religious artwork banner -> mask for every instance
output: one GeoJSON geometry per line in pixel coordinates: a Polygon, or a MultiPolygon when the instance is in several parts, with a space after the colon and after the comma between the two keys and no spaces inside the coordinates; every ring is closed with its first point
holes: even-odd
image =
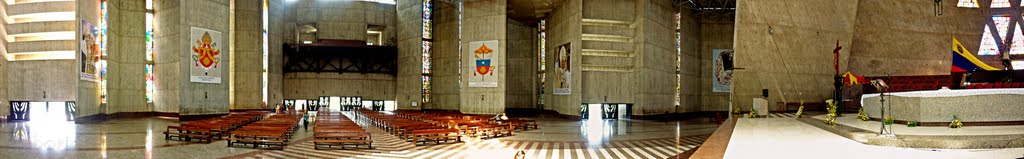
{"type": "Polygon", "coordinates": [[[499,48],[499,41],[495,40],[483,41],[470,42],[468,52],[467,52],[472,58],[472,69],[468,79],[469,83],[469,87],[498,87],[498,78],[495,72],[497,71],[496,66],[498,63],[503,61],[501,58],[499,48]]]}
{"type": "Polygon", "coordinates": [[[732,70],[725,70],[725,63],[733,60],[734,51],[727,49],[713,49],[712,53],[714,62],[712,73],[713,73],[712,80],[712,86],[713,92],[731,92],[732,90],[733,77],[732,70]]]}
{"type": "Polygon", "coordinates": [[[571,94],[571,89],[570,85],[571,81],[571,47],[570,43],[566,43],[556,48],[556,57],[555,61],[556,69],[554,86],[553,91],[555,95],[567,95],[571,94]]]}
{"type": "Polygon", "coordinates": [[[101,53],[98,39],[99,29],[93,25],[82,19],[79,41],[79,55],[80,75],[80,79],[86,81],[99,82],[100,64],[101,53]]]}
{"type": "Polygon", "coordinates": [[[189,53],[191,61],[190,68],[190,82],[201,83],[221,83],[222,72],[221,69],[224,66],[218,66],[221,62],[221,49],[223,45],[222,40],[222,32],[196,27],[191,27],[191,43],[190,48],[186,49],[189,53]]]}

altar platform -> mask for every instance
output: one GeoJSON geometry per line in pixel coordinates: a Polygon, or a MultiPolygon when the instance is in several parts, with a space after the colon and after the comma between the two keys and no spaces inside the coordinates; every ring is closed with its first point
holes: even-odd
{"type": "MultiPolygon", "coordinates": [[[[736,123],[723,158],[828,158],[855,159],[878,158],[923,158],[932,159],[955,158],[1017,158],[1024,157],[1024,147],[999,148],[954,149],[946,148],[914,148],[895,146],[882,146],[865,143],[863,137],[874,136],[871,131],[862,129],[857,127],[872,128],[870,124],[879,122],[860,121],[855,118],[857,114],[845,114],[839,121],[846,124],[834,127],[825,125],[819,116],[799,118],[741,118],[736,123]],[[835,133],[835,131],[864,133],[860,135],[843,135],[851,133],[835,133]]],[[[1018,127],[1008,127],[1003,130],[990,133],[986,130],[1003,128],[975,127],[966,127],[962,129],[942,130],[921,127],[907,128],[903,125],[898,125],[906,129],[898,128],[894,130],[898,133],[927,135],[928,134],[986,134],[995,135],[1015,131],[1023,133],[1018,127]]],[[[952,145],[960,144],[956,141],[948,141],[944,144],[952,145]]],[[[901,138],[910,135],[897,135],[901,138]]],[[[918,139],[903,139],[908,140],[920,140],[918,139]]]]}
{"type": "Polygon", "coordinates": [[[881,121],[862,121],[857,118],[857,114],[844,114],[836,119],[837,125],[824,125],[825,115],[818,115],[807,118],[800,118],[799,121],[854,141],[869,145],[914,148],[953,149],[990,149],[1013,148],[1024,148],[1024,125],[1000,126],[965,126],[961,128],[935,127],[908,127],[904,124],[895,124],[891,125],[895,138],[877,135],[881,127],[881,121]]]}
{"type": "MultiPolygon", "coordinates": [[[[951,90],[947,89],[889,93],[884,96],[887,114],[891,114],[897,123],[905,123],[909,121],[919,122],[921,126],[947,126],[956,113],[965,126],[1019,125],[1024,125],[1024,88],[1002,88],[1000,89],[973,89],[951,90]]],[[[874,120],[880,120],[881,102],[882,97],[877,94],[866,94],[862,96],[861,104],[868,116],[874,120]]]]}

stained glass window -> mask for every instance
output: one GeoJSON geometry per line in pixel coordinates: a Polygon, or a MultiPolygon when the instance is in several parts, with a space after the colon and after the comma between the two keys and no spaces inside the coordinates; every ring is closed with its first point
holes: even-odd
{"type": "Polygon", "coordinates": [[[432,71],[432,59],[431,55],[432,51],[432,43],[429,41],[424,41],[422,44],[422,73],[425,74],[430,74],[432,71]]]}
{"type": "Polygon", "coordinates": [[[1010,7],[1010,5],[1009,0],[992,0],[992,3],[990,8],[1006,8],[1010,7]]]}
{"type": "Polygon", "coordinates": [[[675,43],[676,55],[676,62],[675,71],[676,75],[675,88],[675,106],[679,106],[681,102],[680,96],[681,92],[681,84],[680,86],[681,78],[680,74],[681,54],[681,13],[675,13],[676,35],[675,43]]]}
{"type": "Polygon", "coordinates": [[[989,27],[985,26],[984,29],[983,37],[981,41],[979,50],[978,54],[981,55],[994,55],[998,54],[998,51],[996,42],[993,36],[989,27]]]}
{"type": "Polygon", "coordinates": [[[432,15],[431,17],[432,7],[431,0],[423,0],[422,9],[423,13],[422,14],[423,25],[422,26],[422,34],[421,57],[422,78],[421,83],[422,86],[421,97],[423,103],[430,103],[431,87],[432,59],[431,55],[432,49],[432,34],[431,36],[432,28],[432,15]]]}
{"type": "Polygon", "coordinates": [[[268,39],[269,19],[269,13],[268,9],[269,5],[269,0],[263,0],[262,11],[262,56],[262,84],[261,82],[262,90],[262,100],[263,104],[268,104],[268,79],[269,81],[268,74],[268,65],[269,43],[268,39]]]}
{"type": "Polygon", "coordinates": [[[1008,31],[1008,27],[1010,22],[1010,17],[1006,16],[993,16],[993,21],[997,29],[998,33],[998,35],[1002,38],[1000,39],[1005,39],[1007,35],[1008,31]]]}
{"type": "Polygon", "coordinates": [[[146,13],[146,21],[145,19],[146,25],[146,60],[149,61],[153,61],[154,55],[154,33],[153,22],[154,14],[152,13],[146,13]]]}
{"type": "Polygon", "coordinates": [[[539,83],[539,89],[538,104],[543,104],[544,102],[546,91],[545,93],[545,89],[546,79],[545,81],[546,71],[545,61],[546,53],[546,19],[541,19],[538,25],[539,34],[538,37],[538,57],[537,61],[538,71],[537,76],[539,83]]]}
{"type": "Polygon", "coordinates": [[[101,19],[99,20],[100,32],[97,39],[100,39],[99,45],[101,54],[100,59],[100,77],[101,81],[100,86],[100,103],[107,103],[107,85],[108,81],[107,74],[107,63],[106,58],[108,54],[106,49],[107,39],[107,19],[108,15],[107,8],[107,0],[101,0],[100,3],[100,15],[101,19]]]}
{"type": "Polygon", "coordinates": [[[154,21],[154,17],[153,0],[146,0],[146,27],[146,58],[147,64],[145,65],[146,81],[146,90],[145,95],[147,103],[153,103],[155,95],[155,85],[154,81],[155,79],[153,67],[155,54],[154,28],[155,24],[154,21]]]}
{"type": "Polygon", "coordinates": [[[422,82],[423,80],[421,93],[422,95],[422,102],[424,103],[428,103],[430,102],[431,88],[431,77],[429,76],[424,75],[423,77],[422,75],[422,82]]]}
{"type": "Polygon", "coordinates": [[[979,8],[979,6],[977,2],[977,0],[960,0],[957,5],[958,7],[973,8],[979,8]]]}
{"type": "Polygon", "coordinates": [[[155,87],[153,72],[153,65],[151,64],[147,64],[145,65],[146,77],[146,95],[145,93],[147,103],[153,103],[154,99],[154,95],[155,87]]]}
{"type": "MultiPolygon", "coordinates": [[[[458,37],[458,42],[461,43],[462,33],[462,29],[463,11],[463,1],[461,0],[457,0],[458,6],[458,21],[457,23],[458,27],[458,31],[459,33],[457,37],[458,37]]],[[[461,69],[462,67],[462,47],[458,47],[458,60],[456,69],[461,69]]],[[[462,84],[461,86],[462,80],[462,71],[455,71],[458,72],[458,84],[460,89],[462,88],[462,84]]]]}
{"type": "Polygon", "coordinates": [[[1015,28],[1013,35],[1014,34],[1011,45],[1009,43],[1010,50],[1009,50],[1011,54],[1024,54],[1024,36],[1022,36],[1021,28],[1020,25],[1019,25],[1014,24],[1015,28]]]}
{"type": "Polygon", "coordinates": [[[423,32],[423,39],[432,39],[432,33],[431,35],[432,29],[432,21],[431,17],[432,11],[431,0],[423,0],[423,4],[422,6],[423,11],[422,15],[423,21],[422,34],[423,32]]]}
{"type": "MultiPolygon", "coordinates": [[[[999,49],[997,43],[1002,43],[995,40],[993,34],[990,29],[987,25],[984,27],[984,31],[978,54],[981,55],[995,55],[999,54],[999,49]]],[[[993,16],[992,18],[995,25],[997,29],[996,32],[1001,39],[1005,39],[1007,34],[1009,25],[1010,17],[1006,16],[993,16]]]]}

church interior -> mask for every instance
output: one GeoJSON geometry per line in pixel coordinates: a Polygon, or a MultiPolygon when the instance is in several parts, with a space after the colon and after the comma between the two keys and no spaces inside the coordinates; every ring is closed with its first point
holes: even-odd
{"type": "Polygon", "coordinates": [[[695,159],[744,158],[1024,158],[1024,7],[1022,0],[485,0],[1,0],[0,11],[0,158],[409,158],[529,159],[572,158],[617,159],[622,158],[695,159]]]}

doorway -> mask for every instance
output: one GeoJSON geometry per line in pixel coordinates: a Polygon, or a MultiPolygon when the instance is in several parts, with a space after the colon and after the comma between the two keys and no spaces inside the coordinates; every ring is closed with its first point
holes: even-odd
{"type": "Polygon", "coordinates": [[[603,111],[602,104],[587,104],[587,119],[589,120],[593,119],[594,120],[601,120],[606,118],[603,115],[603,111]]]}

